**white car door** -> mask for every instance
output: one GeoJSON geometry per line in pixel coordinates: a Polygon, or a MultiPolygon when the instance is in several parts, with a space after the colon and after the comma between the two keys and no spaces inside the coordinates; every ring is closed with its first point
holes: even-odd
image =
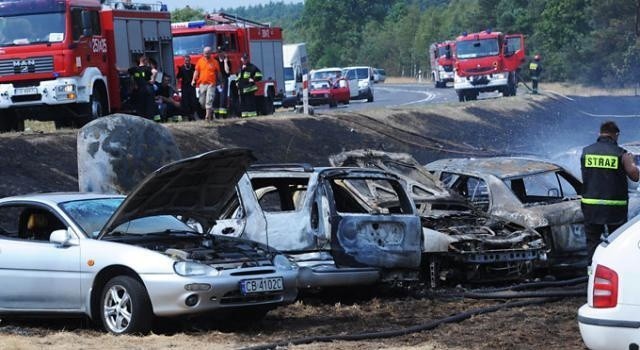
{"type": "MultiPolygon", "coordinates": [[[[7,218],[4,214],[18,208],[26,209],[24,206],[10,208],[0,207],[0,225],[4,231],[0,233],[0,292],[0,309],[5,310],[63,311],[82,310],[82,301],[80,283],[80,246],[77,239],[73,245],[62,247],[48,241],[48,234],[40,237],[27,237],[19,231],[18,224],[7,223],[7,218]]],[[[14,221],[18,221],[17,216],[13,216],[14,221]]]]}
{"type": "Polygon", "coordinates": [[[356,70],[355,69],[351,69],[346,71],[345,75],[345,79],[348,81],[350,93],[350,98],[352,99],[358,96],[359,94],[358,78],[356,74],[356,70]]]}

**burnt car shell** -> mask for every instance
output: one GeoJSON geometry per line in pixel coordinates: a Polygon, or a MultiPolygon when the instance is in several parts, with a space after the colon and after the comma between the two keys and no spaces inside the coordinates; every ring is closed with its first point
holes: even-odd
{"type": "Polygon", "coordinates": [[[446,185],[457,188],[464,179],[474,178],[486,183],[487,197],[482,209],[490,214],[534,228],[544,236],[548,250],[548,266],[557,269],[571,269],[587,267],[588,261],[586,251],[586,237],[584,232],[583,217],[580,202],[580,195],[582,191],[582,184],[576,177],[559,165],[545,160],[525,157],[491,157],[487,158],[467,158],[443,159],[427,164],[426,168],[442,178],[445,174],[453,174],[459,178],[446,185]],[[558,196],[543,193],[533,194],[531,187],[547,175],[556,180],[558,196]]]}
{"type": "Polygon", "coordinates": [[[393,153],[371,150],[355,150],[341,153],[330,158],[331,165],[358,166],[381,169],[394,173],[404,180],[408,192],[412,196],[422,220],[424,238],[423,257],[433,285],[439,280],[459,280],[473,282],[522,278],[531,272],[534,264],[545,259],[544,243],[539,233],[529,228],[484,213],[478,210],[463,197],[453,193],[408,154],[393,153]]]}

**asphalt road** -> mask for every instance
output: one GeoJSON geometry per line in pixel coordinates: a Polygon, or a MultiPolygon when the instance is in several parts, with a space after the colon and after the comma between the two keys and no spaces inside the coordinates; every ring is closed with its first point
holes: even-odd
{"type": "MultiPolygon", "coordinates": [[[[420,106],[427,104],[457,102],[458,98],[450,83],[448,88],[436,88],[430,83],[418,83],[400,84],[383,83],[374,85],[374,102],[368,102],[365,100],[353,100],[347,105],[338,105],[337,109],[359,110],[373,108],[391,108],[395,107],[420,106]]],[[[481,99],[498,97],[501,94],[495,93],[482,93],[479,98],[481,99]]],[[[319,111],[329,110],[328,104],[312,107],[319,111]]]]}

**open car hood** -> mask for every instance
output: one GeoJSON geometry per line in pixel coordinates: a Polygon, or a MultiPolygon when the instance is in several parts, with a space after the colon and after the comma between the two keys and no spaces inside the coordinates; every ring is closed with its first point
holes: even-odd
{"type": "Polygon", "coordinates": [[[441,199],[460,201],[466,201],[464,198],[459,196],[451,191],[434,176],[430,173],[411,156],[409,154],[385,152],[374,150],[353,150],[330,156],[329,161],[334,166],[347,166],[369,168],[376,168],[398,175],[406,184],[407,193],[416,201],[429,201],[441,199]]]}
{"type": "Polygon", "coordinates": [[[214,224],[216,219],[219,215],[221,209],[234,193],[236,185],[249,166],[255,159],[250,150],[246,149],[220,149],[177,161],[164,166],[149,175],[131,191],[109,220],[100,233],[99,238],[124,223],[139,218],[158,215],[174,215],[197,220],[203,227],[203,232],[207,232],[214,224]]]}

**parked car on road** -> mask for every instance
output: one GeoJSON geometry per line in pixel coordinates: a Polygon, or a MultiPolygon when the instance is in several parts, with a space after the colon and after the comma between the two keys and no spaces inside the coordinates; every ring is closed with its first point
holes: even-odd
{"type": "Polygon", "coordinates": [[[557,268],[585,268],[588,263],[586,248],[586,239],[580,202],[582,187],[581,182],[568,171],[555,163],[542,160],[517,157],[493,157],[489,158],[463,158],[438,160],[425,165],[426,169],[434,173],[445,185],[466,198],[476,206],[486,212],[533,228],[542,234],[549,250],[548,265],[557,268]]]}
{"type": "MultiPolygon", "coordinates": [[[[335,166],[356,166],[379,169],[395,174],[402,179],[407,193],[412,197],[417,207],[423,229],[422,265],[429,284],[433,289],[442,283],[475,282],[486,282],[502,280],[516,280],[525,278],[531,274],[535,267],[546,259],[545,245],[540,234],[525,226],[483,212],[476,208],[462,196],[452,192],[408,154],[384,152],[375,150],[353,150],[330,157],[330,163],[335,166]]],[[[384,193],[387,189],[376,187],[371,191],[384,193]]]]}
{"type": "Polygon", "coordinates": [[[350,96],[348,84],[344,78],[340,78],[335,80],[328,79],[318,80],[313,80],[309,82],[309,104],[313,106],[327,104],[332,108],[336,107],[338,103],[347,104],[349,103],[350,96]]]}
{"type": "Polygon", "coordinates": [[[640,253],[639,249],[640,235],[640,217],[635,217],[606,238],[595,250],[589,272],[587,303],[578,310],[578,322],[581,336],[587,348],[595,350],[624,349],[636,349],[640,343],[640,274],[638,268],[640,264],[640,253]]]}
{"type": "Polygon", "coordinates": [[[217,235],[239,237],[265,243],[291,256],[299,267],[299,288],[316,288],[387,283],[418,282],[421,253],[421,237],[420,220],[415,211],[415,207],[396,176],[380,170],[326,167],[318,168],[302,164],[294,164],[253,166],[237,185],[237,197],[229,201],[211,232],[217,235]],[[362,193],[369,193],[376,203],[363,202],[362,193]],[[367,192],[377,187],[384,187],[385,191],[367,192]]]}
{"type": "Polygon", "coordinates": [[[0,315],[86,315],[109,332],[117,334],[148,332],[154,317],[176,316],[228,311],[236,312],[247,320],[259,319],[270,309],[293,301],[297,294],[297,268],[286,256],[263,244],[230,237],[211,236],[206,234],[226,201],[234,192],[234,187],[253,157],[248,150],[231,149],[215,151],[175,162],[159,169],[143,180],[128,196],[81,193],[59,193],[24,195],[0,199],[0,315]]]}
{"type": "Polygon", "coordinates": [[[381,83],[385,82],[386,78],[386,73],[384,69],[376,68],[374,68],[374,82],[377,83],[381,83]]]}
{"type": "Polygon", "coordinates": [[[342,74],[348,82],[350,91],[350,100],[360,100],[365,99],[369,102],[374,102],[374,72],[372,67],[364,66],[345,67],[342,74]]]}

